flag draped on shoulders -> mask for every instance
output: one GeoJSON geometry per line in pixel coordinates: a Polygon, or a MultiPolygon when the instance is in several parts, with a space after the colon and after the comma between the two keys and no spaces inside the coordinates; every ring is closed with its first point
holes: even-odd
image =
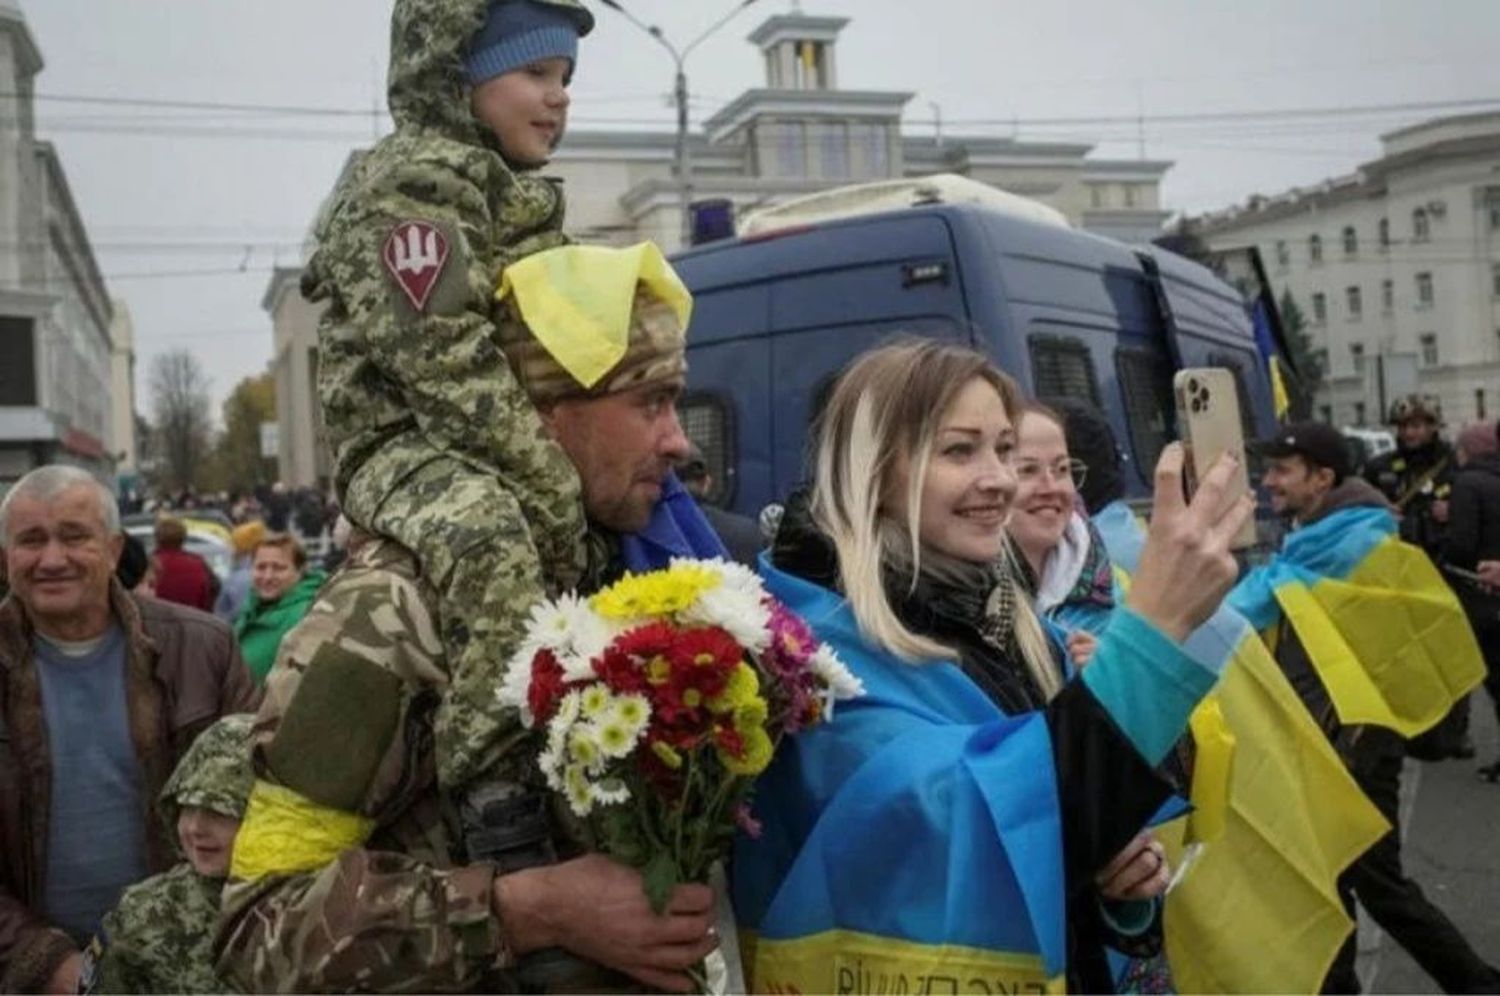
{"type": "Polygon", "coordinates": [[[1061,991],[1067,964],[1061,817],[1050,733],[1042,713],[1008,719],[955,664],[909,665],[868,647],[841,596],[763,565],[769,591],[808,621],[864,684],[864,696],[840,707],[833,722],[786,740],[757,788],[756,811],[764,829],[759,839],[741,839],[733,861],[735,909],[743,929],[753,992],[1061,991]]]}
{"type": "Polygon", "coordinates": [[[1247,574],[1227,600],[1261,632],[1272,630],[1284,617],[1294,630],[1327,691],[1341,723],[1383,725],[1408,738],[1438,723],[1456,701],[1481,682],[1486,668],[1463,608],[1423,550],[1399,540],[1395,517],[1382,505],[1359,505],[1340,509],[1292,532],[1274,561],[1247,574]]]}
{"type": "MultiPolygon", "coordinates": [[[[1175,847],[1174,865],[1191,864],[1168,896],[1164,922],[1167,956],[1179,992],[1317,992],[1338,949],[1353,928],[1335,889],[1338,875],[1385,832],[1387,824],[1353,780],[1248,621],[1232,608],[1223,607],[1185,641],[1186,652],[1205,664],[1228,661],[1218,685],[1193,714],[1191,726],[1197,752],[1191,789],[1195,812],[1162,830],[1159,836],[1175,847]]],[[[1144,544],[1144,530],[1125,504],[1117,502],[1100,511],[1094,521],[1126,585],[1144,544]]]]}

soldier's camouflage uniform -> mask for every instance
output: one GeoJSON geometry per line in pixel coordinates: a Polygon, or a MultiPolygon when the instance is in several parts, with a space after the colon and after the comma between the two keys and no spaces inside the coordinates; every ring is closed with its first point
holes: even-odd
{"type": "MultiPolygon", "coordinates": [[[[444,784],[460,787],[493,764],[507,732],[492,706],[497,676],[519,636],[527,605],[578,582],[583,564],[585,527],[579,480],[562,450],[550,440],[495,341],[495,292],[502,267],[522,254],[562,244],[562,193],[554,181],[507,166],[494,136],[473,117],[463,60],[469,40],[483,23],[487,0],[395,0],[388,99],[397,128],[357,162],[329,198],[315,231],[318,246],[303,277],[303,295],[328,306],[320,325],[318,386],[342,509],[355,524],[396,539],[414,552],[443,603],[441,639],[453,663],[451,688],[436,712],[437,764],[444,784]],[[411,221],[440,232],[450,251],[419,309],[385,260],[387,239],[411,221]]],[[[544,0],[588,17],[579,0],[544,0]]]]}
{"type": "MultiPolygon", "coordinates": [[[[232,879],[226,889],[217,945],[223,977],[249,992],[345,991],[429,992],[473,990],[483,975],[486,987],[514,991],[493,892],[496,869],[484,863],[455,867],[457,832],[437,790],[432,726],[440,701],[452,688],[441,641],[437,598],[411,554],[385,539],[360,537],[343,569],[328,582],[308,615],[283,641],[253,733],[257,774],[322,806],[362,814],[376,824],[367,846],[351,848],[317,872],[244,882],[232,879]]],[[[560,807],[553,813],[558,857],[571,857],[582,850],[560,807]]],[[[519,779],[530,753],[516,749],[498,772],[519,779]]],[[[603,564],[609,556],[601,541],[593,541],[591,562],[603,564]]]]}
{"type": "MultiPolygon", "coordinates": [[[[230,989],[214,968],[212,939],[225,879],[198,874],[185,860],[169,870],[126,889],[117,907],[103,918],[101,930],[86,953],[85,981],[91,993],[219,993],[230,989]]],[[[161,808],[166,824],[175,829],[180,808],[194,805],[238,820],[243,814],[253,781],[250,760],[251,714],[229,715],[202,733],[181,761],[161,793],[161,808]]]]}

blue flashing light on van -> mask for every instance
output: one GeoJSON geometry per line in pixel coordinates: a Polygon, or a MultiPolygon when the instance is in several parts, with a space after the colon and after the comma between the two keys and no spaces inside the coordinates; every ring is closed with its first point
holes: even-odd
{"type": "Polygon", "coordinates": [[[871,213],[846,212],[829,220],[802,220],[682,251],[672,261],[696,299],[688,340],[689,382],[681,407],[685,430],[703,451],[715,483],[711,502],[750,516],[783,497],[804,479],[809,426],[837,375],[854,356],[897,334],[950,338],[982,349],[1038,399],[1068,398],[1090,402],[1107,414],[1126,460],[1125,480],[1132,498],[1149,495],[1151,471],[1163,446],[1175,436],[1172,374],[1184,366],[1225,366],[1237,375],[1246,439],[1265,437],[1275,429],[1271,385],[1241,293],[1204,267],[1153,246],[1130,246],[1065,226],[1040,205],[1022,212],[975,203],[919,203],[871,213]]]}

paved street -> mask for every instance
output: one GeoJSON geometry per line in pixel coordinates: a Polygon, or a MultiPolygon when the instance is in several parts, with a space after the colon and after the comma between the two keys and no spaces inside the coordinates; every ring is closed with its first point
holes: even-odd
{"type": "MultiPolygon", "coordinates": [[[[1472,697],[1472,726],[1479,752],[1477,761],[1449,761],[1437,764],[1409,763],[1408,772],[1420,772],[1409,814],[1403,853],[1404,865],[1436,905],[1446,911],[1480,953],[1492,963],[1500,963],[1500,786],[1480,782],[1475,775],[1477,765],[1493,759],[1500,748],[1500,736],[1489,697],[1480,689],[1472,697]]],[[[1401,947],[1384,938],[1360,959],[1370,991],[1381,993],[1426,993],[1438,990],[1401,947]]]]}

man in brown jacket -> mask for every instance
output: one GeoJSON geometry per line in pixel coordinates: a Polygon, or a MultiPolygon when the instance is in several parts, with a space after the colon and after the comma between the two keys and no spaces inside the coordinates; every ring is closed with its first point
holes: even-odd
{"type": "Polygon", "coordinates": [[[0,992],[75,992],[80,950],[126,886],[173,865],[172,831],[151,814],[159,791],[194,738],[221,715],[255,710],[258,696],[227,626],[207,614],[127,593],[112,576],[122,543],[114,498],[96,480],[76,468],[49,465],[26,474],[0,501],[0,543],[12,592],[0,605],[0,992]]]}

